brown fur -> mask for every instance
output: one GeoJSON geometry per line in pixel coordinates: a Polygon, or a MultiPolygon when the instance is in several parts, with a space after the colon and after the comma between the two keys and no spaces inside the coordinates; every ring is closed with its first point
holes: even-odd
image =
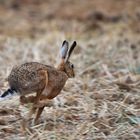
{"type": "MultiPolygon", "coordinates": [[[[20,99],[21,103],[27,103],[31,102],[34,103],[33,107],[30,113],[31,114],[35,112],[36,108],[35,106],[39,103],[40,100],[49,99],[49,100],[54,98],[60,93],[64,86],[68,78],[74,77],[75,74],[74,73],[73,66],[68,60],[67,58],[67,62],[64,58],[66,57],[68,49],[68,42],[66,41],[64,41],[62,47],[63,47],[62,50],[63,57],[61,59],[61,63],[55,69],[54,67],[35,62],[26,63],[19,66],[15,66],[12,70],[8,78],[8,83],[9,81],[10,88],[14,89],[16,92],[20,94],[20,99]],[[26,97],[25,96],[31,93],[36,93],[36,96],[32,96],[26,97]]],[[[43,110],[45,106],[45,105],[42,107],[38,108],[37,114],[35,119],[35,123],[36,123],[43,110]]],[[[74,46],[73,46],[68,54],[70,56],[72,51],[74,48],[74,46]]],[[[76,46],[76,41],[75,44],[76,46]]]]}

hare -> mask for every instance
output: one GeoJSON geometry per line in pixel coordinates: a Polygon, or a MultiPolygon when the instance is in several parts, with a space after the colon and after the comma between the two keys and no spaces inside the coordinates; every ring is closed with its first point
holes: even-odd
{"type": "MultiPolygon", "coordinates": [[[[49,100],[55,98],[60,92],[63,88],[68,78],[71,78],[75,76],[74,70],[74,66],[69,60],[70,56],[76,45],[76,41],[74,41],[69,50],[69,45],[67,41],[65,39],[62,44],[60,51],[61,60],[59,64],[56,68],[51,66],[42,64],[37,62],[31,62],[23,64],[19,66],[15,66],[8,77],[8,81],[10,88],[1,95],[2,98],[10,94],[18,93],[20,96],[20,101],[21,103],[25,103],[32,102],[33,104],[32,110],[31,110],[30,114],[34,113],[36,109],[36,105],[38,104],[40,100],[48,99],[49,100]],[[36,96],[31,96],[27,97],[25,96],[32,93],[36,93],[36,96]]],[[[46,105],[39,107],[38,108],[37,113],[35,117],[34,122],[36,124],[45,106],[46,105]]]]}

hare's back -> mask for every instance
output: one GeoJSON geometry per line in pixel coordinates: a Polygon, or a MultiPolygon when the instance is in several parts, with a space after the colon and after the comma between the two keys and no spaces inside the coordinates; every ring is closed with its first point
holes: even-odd
{"type": "Polygon", "coordinates": [[[43,81],[47,80],[45,76],[40,74],[40,73],[43,69],[43,72],[45,69],[47,73],[47,67],[50,67],[36,62],[29,62],[31,63],[26,63],[19,66],[14,67],[11,72],[8,78],[8,80],[10,87],[14,89],[18,92],[25,94],[25,93],[27,94],[31,92],[37,92],[35,91],[39,90],[45,86],[43,81]]]}

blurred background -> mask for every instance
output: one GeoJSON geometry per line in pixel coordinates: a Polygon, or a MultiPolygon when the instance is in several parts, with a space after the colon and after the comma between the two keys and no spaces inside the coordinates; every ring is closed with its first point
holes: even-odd
{"type": "Polygon", "coordinates": [[[140,139],[140,130],[138,129],[140,125],[140,81],[140,21],[140,0],[59,0],[55,1],[49,0],[0,0],[0,86],[1,93],[8,88],[7,78],[13,66],[24,62],[35,61],[54,66],[59,62],[59,49],[62,43],[65,39],[72,43],[75,39],[78,45],[73,54],[70,60],[74,63],[76,71],[76,77],[69,80],[54,106],[45,110],[42,116],[40,125],[36,127],[31,127],[31,131],[24,135],[20,132],[20,121],[22,117],[21,112],[27,113],[29,106],[21,109],[18,101],[16,97],[0,102],[0,115],[2,116],[0,120],[0,138],[13,139],[56,139],[60,140],[64,139],[75,140],[117,140],[140,139]]]}

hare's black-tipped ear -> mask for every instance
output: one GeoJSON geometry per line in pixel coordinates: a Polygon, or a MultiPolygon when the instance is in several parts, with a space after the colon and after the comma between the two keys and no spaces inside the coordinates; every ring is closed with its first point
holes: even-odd
{"type": "Polygon", "coordinates": [[[68,61],[71,55],[71,54],[76,46],[77,45],[76,41],[74,41],[69,50],[68,53],[66,61],[68,61]]]}
{"type": "Polygon", "coordinates": [[[60,52],[62,60],[63,59],[65,59],[67,54],[68,49],[68,45],[69,45],[67,41],[65,41],[67,40],[63,41],[62,46],[60,52]]]}

